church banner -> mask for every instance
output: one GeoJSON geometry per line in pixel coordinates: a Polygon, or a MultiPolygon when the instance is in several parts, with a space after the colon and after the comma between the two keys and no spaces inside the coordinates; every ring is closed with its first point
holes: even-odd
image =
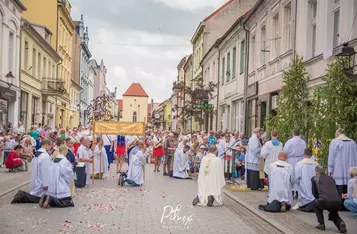
{"type": "Polygon", "coordinates": [[[94,134],[102,134],[121,135],[144,135],[145,133],[145,123],[141,122],[94,122],[93,131],[94,134]]]}

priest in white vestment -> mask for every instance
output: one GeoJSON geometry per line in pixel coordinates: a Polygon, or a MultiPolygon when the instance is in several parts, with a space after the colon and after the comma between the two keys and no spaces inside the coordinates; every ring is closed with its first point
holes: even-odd
{"type": "Polygon", "coordinates": [[[95,179],[102,179],[104,173],[108,172],[109,170],[108,164],[107,151],[104,146],[104,142],[101,137],[97,137],[96,141],[97,145],[95,146],[94,153],[94,171],[95,179]]]}
{"type": "Polygon", "coordinates": [[[47,206],[54,207],[75,207],[71,195],[71,184],[73,180],[73,175],[72,164],[68,161],[66,157],[68,150],[67,146],[61,145],[59,148],[59,153],[53,161],[51,165],[51,169],[49,183],[48,195],[46,200],[43,205],[43,208],[47,208],[47,206]]]}
{"type": "Polygon", "coordinates": [[[264,167],[264,171],[268,176],[269,174],[269,168],[271,164],[277,161],[278,161],[278,155],[281,150],[282,150],[283,146],[283,144],[277,139],[278,135],[277,131],[272,130],[271,135],[272,139],[271,140],[266,142],[262,148],[261,154],[264,159],[265,159],[264,167]]]}
{"type": "Polygon", "coordinates": [[[291,180],[293,172],[293,168],[290,164],[286,162],[287,160],[287,151],[280,151],[278,158],[279,160],[271,164],[269,169],[270,173],[269,178],[269,186],[270,184],[269,192],[268,205],[259,205],[259,209],[263,211],[270,212],[283,212],[290,210],[291,206],[292,199],[291,184],[291,180]]]}
{"type": "Polygon", "coordinates": [[[78,162],[80,162],[84,163],[86,175],[86,185],[88,185],[90,184],[91,168],[91,163],[93,163],[92,152],[92,150],[88,147],[90,147],[90,143],[87,137],[86,136],[82,136],[80,140],[81,145],[80,146],[78,149],[77,153],[78,157],[78,162]]]}
{"type": "Polygon", "coordinates": [[[261,150],[261,144],[259,139],[263,131],[259,128],[255,128],[253,133],[250,139],[249,140],[247,150],[246,160],[245,164],[247,177],[247,187],[251,189],[252,190],[260,190],[264,188],[264,171],[263,173],[264,162],[262,161],[261,150]],[[263,175],[260,174],[262,173],[263,175]]]}
{"type": "Polygon", "coordinates": [[[144,167],[146,162],[144,154],[145,150],[145,147],[143,142],[142,141],[138,141],[136,146],[137,150],[136,152],[131,155],[130,162],[128,170],[127,177],[125,181],[127,185],[131,185],[132,186],[137,187],[144,183],[144,167]]]}
{"type": "Polygon", "coordinates": [[[31,162],[31,167],[32,171],[31,174],[30,189],[30,193],[25,192],[20,190],[18,192],[14,197],[13,201],[10,203],[37,203],[41,202],[42,207],[43,197],[45,195],[47,195],[49,183],[50,172],[50,168],[52,160],[50,155],[47,153],[51,148],[51,140],[43,140],[41,144],[41,148],[36,152],[34,157],[31,162]]]}
{"type": "Polygon", "coordinates": [[[209,154],[203,157],[201,161],[199,174],[198,179],[198,193],[197,197],[193,201],[193,205],[212,206],[215,202],[219,205],[223,205],[223,195],[222,190],[225,184],[225,180],[222,168],[221,161],[217,156],[216,158],[217,151],[217,147],[213,144],[209,149],[209,154]]]}
{"type": "MultiPolygon", "coordinates": [[[[294,129],[292,133],[292,138],[287,141],[284,147],[284,151],[287,151],[288,155],[288,157],[287,162],[293,166],[293,169],[297,163],[298,162],[302,160],[304,155],[304,151],[306,147],[306,142],[302,139],[300,135],[300,131],[296,129],[294,129]]],[[[298,188],[296,184],[292,186],[293,195],[294,199],[298,199],[298,188]]]]}
{"type": "Polygon", "coordinates": [[[173,176],[174,178],[183,179],[189,179],[187,171],[190,169],[189,165],[188,154],[189,149],[190,151],[190,146],[188,145],[186,145],[182,148],[184,149],[178,149],[175,151],[173,169],[173,176]]]}
{"type": "Polygon", "coordinates": [[[340,194],[347,194],[347,187],[350,177],[349,173],[349,169],[353,167],[357,167],[357,145],[355,141],[349,138],[345,135],[345,131],[342,129],[338,129],[336,132],[336,138],[332,140],[329,146],[328,169],[328,173],[332,175],[336,182],[337,188],[340,194]]]}
{"type": "Polygon", "coordinates": [[[312,149],[306,148],[304,152],[304,159],[298,162],[295,167],[292,182],[293,184],[297,184],[298,188],[298,206],[299,206],[298,210],[306,212],[314,212],[314,202],[315,198],[312,192],[312,183],[311,179],[315,176],[315,168],[320,165],[312,159],[312,149]]]}
{"type": "Polygon", "coordinates": [[[218,158],[222,159],[221,160],[223,170],[225,178],[231,178],[234,168],[235,168],[234,165],[235,160],[233,160],[233,150],[229,149],[235,146],[236,141],[233,139],[232,139],[230,134],[226,134],[225,137],[225,139],[220,140],[218,143],[218,158]]]}

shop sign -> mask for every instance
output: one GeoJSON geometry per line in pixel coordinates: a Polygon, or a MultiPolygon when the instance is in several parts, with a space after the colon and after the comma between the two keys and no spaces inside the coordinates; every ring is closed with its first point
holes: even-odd
{"type": "Polygon", "coordinates": [[[252,96],[254,96],[258,94],[258,82],[256,82],[247,86],[247,96],[248,98],[252,96]]]}
{"type": "Polygon", "coordinates": [[[8,88],[7,88],[0,86],[0,94],[3,99],[5,99],[15,101],[16,99],[16,91],[11,90],[8,88]]]}

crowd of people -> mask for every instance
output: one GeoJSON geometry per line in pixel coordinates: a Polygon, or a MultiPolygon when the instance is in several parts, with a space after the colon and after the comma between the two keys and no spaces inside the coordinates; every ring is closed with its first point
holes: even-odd
{"type": "Polygon", "coordinates": [[[177,179],[192,179],[198,175],[198,196],[194,199],[193,204],[212,206],[214,201],[223,205],[221,190],[226,183],[224,179],[240,179],[246,182],[247,188],[254,190],[262,190],[266,184],[269,189],[268,204],[259,206],[262,211],[273,212],[284,212],[290,210],[293,198],[298,200],[298,211],[315,212],[319,222],[318,229],[325,230],[323,210],[329,210],[329,220],[333,221],[341,232],[346,232],[346,226],[338,214],[341,208],[349,209],[357,218],[357,144],[345,135],[343,129],[338,129],[330,145],[327,170],[316,162],[311,149],[307,148],[297,129],[293,130],[291,138],[283,145],[278,139],[278,132],[272,131],[270,137],[259,128],[255,128],[249,140],[242,132],[198,132],[147,130],[145,136],[93,135],[91,125],[71,129],[59,127],[52,130],[46,126],[34,125],[27,133],[20,122],[17,128],[6,133],[0,133],[0,148],[3,158],[1,162],[11,171],[27,171],[29,161],[32,169],[30,192],[19,191],[12,203],[39,202],[41,207],[54,206],[62,207],[75,206],[72,199],[75,195],[75,187],[82,187],[90,184],[90,178],[101,179],[115,161],[116,171],[121,177],[121,185],[140,186],[144,183],[144,165],[150,161],[154,166],[154,172],[167,176],[177,179]],[[128,170],[123,169],[124,162],[128,164],[128,170]]]}

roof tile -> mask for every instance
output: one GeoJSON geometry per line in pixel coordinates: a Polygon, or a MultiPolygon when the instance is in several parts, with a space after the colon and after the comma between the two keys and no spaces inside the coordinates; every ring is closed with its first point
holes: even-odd
{"type": "Polygon", "coordinates": [[[131,85],[123,95],[124,96],[130,96],[145,97],[149,97],[143,88],[140,83],[132,83],[131,85]]]}

